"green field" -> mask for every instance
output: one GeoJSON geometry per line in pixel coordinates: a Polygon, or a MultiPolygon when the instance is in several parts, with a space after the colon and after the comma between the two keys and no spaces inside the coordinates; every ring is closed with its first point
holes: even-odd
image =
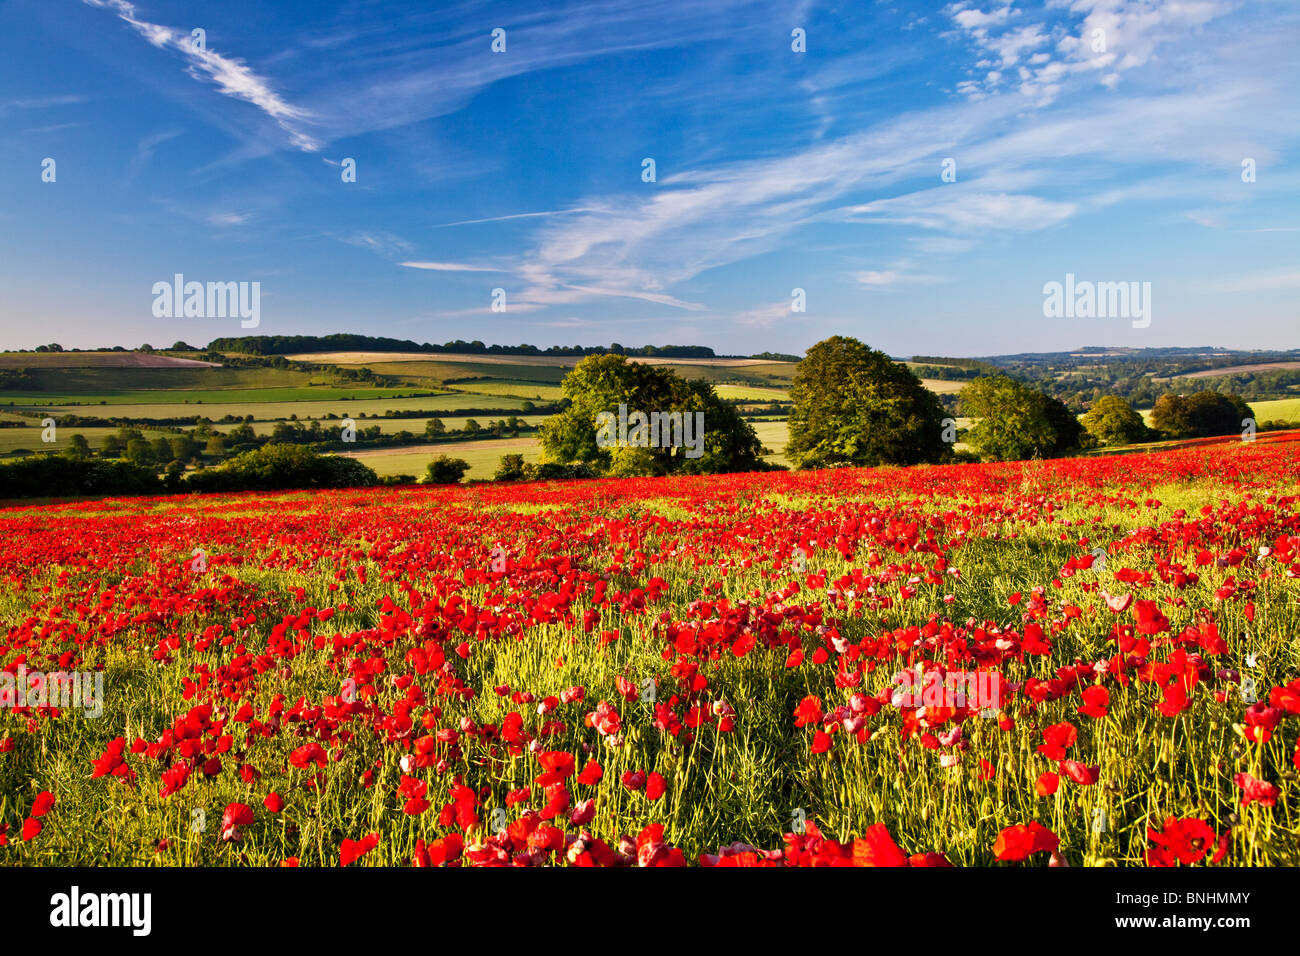
{"type": "Polygon", "coordinates": [[[486,380],[463,383],[447,384],[449,388],[463,393],[496,397],[507,397],[537,401],[556,401],[564,395],[560,386],[528,381],[506,380],[486,380]]]}
{"type": "Polygon", "coordinates": [[[497,469],[501,457],[508,454],[522,454],[527,462],[536,462],[540,455],[540,447],[536,437],[521,437],[514,439],[491,439],[468,442],[452,442],[413,446],[403,449],[346,453],[346,457],[355,458],[363,462],[381,476],[404,474],[422,476],[428,463],[441,454],[467,461],[471,466],[465,476],[466,480],[490,480],[497,469]]]}
{"type": "Polygon", "coordinates": [[[324,419],[330,412],[340,417],[364,414],[382,416],[386,410],[422,410],[436,414],[442,410],[484,407],[499,408],[507,415],[523,406],[523,400],[509,397],[477,396],[467,393],[451,393],[405,398],[356,398],[363,390],[349,390],[336,397],[322,400],[282,401],[271,399],[259,402],[216,402],[192,403],[180,401],[165,403],[115,405],[111,410],[100,406],[71,405],[33,406],[56,415],[62,413],[89,415],[103,414],[113,417],[161,419],[201,415],[215,421],[228,415],[243,417],[251,415],[257,420],[287,419],[294,414],[301,420],[324,419]]]}
{"type": "MultiPolygon", "coordinates": [[[[427,418],[376,418],[356,419],[357,427],[365,430],[379,425],[382,434],[386,435],[406,431],[419,435],[425,432],[427,422],[433,417],[439,418],[448,431],[461,429],[472,418],[486,429],[491,422],[513,416],[533,426],[540,424],[548,416],[542,415],[518,415],[512,412],[464,416],[431,416],[427,418]]],[[[251,422],[252,430],[259,435],[270,435],[281,419],[271,419],[251,422]]],[[[318,419],[324,429],[339,428],[341,423],[339,419],[318,419]]],[[[297,422],[309,424],[311,420],[300,417],[297,422]]]]}
{"type": "MultiPolygon", "coordinates": [[[[72,434],[83,434],[93,450],[98,451],[104,438],[110,435],[117,435],[118,429],[114,427],[57,427],[55,431],[56,441],[49,443],[43,442],[42,437],[44,430],[37,420],[30,428],[0,428],[0,455],[10,455],[22,449],[35,453],[60,451],[68,447],[72,434]]],[[[151,440],[159,436],[173,437],[174,433],[145,429],[140,429],[144,437],[151,440]]]]}
{"type": "Polygon", "coordinates": [[[1275,420],[1300,423],[1300,398],[1249,402],[1258,422],[1263,422],[1275,420]]]}
{"type": "Polygon", "coordinates": [[[719,397],[725,399],[760,402],[775,401],[790,401],[789,391],[783,389],[751,386],[747,385],[727,385],[723,384],[714,386],[715,390],[719,397]]]}
{"type": "MultiPolygon", "coordinates": [[[[381,475],[407,474],[422,475],[428,462],[440,454],[466,460],[472,466],[466,474],[466,480],[488,480],[495,473],[501,457],[508,454],[522,454],[527,462],[536,462],[540,456],[540,446],[536,436],[521,436],[517,438],[491,439],[412,446],[402,449],[391,449],[345,453],[347,457],[358,458],[381,475]]],[[[787,438],[787,427],[784,421],[754,423],[753,428],[764,445],[774,453],[766,457],[766,461],[789,466],[783,454],[787,438]]],[[[546,416],[532,416],[529,420],[541,421],[546,416]]],[[[448,427],[452,427],[452,419],[444,419],[448,427]]],[[[479,417],[480,424],[486,423],[479,417]]]]}
{"type": "MultiPolygon", "coordinates": [[[[422,389],[398,388],[309,386],[299,388],[289,387],[207,390],[184,390],[185,400],[169,404],[188,408],[182,414],[194,414],[193,405],[244,405],[269,403],[363,401],[387,398],[399,398],[421,393],[422,389]]],[[[3,392],[3,400],[9,405],[30,407],[75,406],[81,407],[110,405],[159,406],[161,396],[173,394],[178,390],[150,389],[109,393],[89,393],[3,392]]]]}
{"type": "MultiPolygon", "coordinates": [[[[1261,400],[1248,402],[1255,415],[1257,423],[1272,421],[1282,421],[1300,423],[1300,398],[1292,399],[1261,400]]],[[[1152,412],[1151,408],[1139,411],[1146,425],[1150,426],[1152,412]]]]}

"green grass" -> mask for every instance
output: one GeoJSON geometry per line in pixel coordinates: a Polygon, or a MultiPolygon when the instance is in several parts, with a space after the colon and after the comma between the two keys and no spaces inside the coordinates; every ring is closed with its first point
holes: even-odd
{"type": "MultiPolygon", "coordinates": [[[[7,455],[21,449],[36,453],[62,450],[68,447],[73,434],[81,433],[86,438],[92,449],[99,450],[104,437],[117,434],[118,429],[114,427],[55,427],[55,442],[45,443],[42,439],[44,428],[38,423],[30,428],[0,428],[0,454],[7,455]]],[[[159,436],[174,437],[173,433],[141,428],[142,435],[151,440],[159,436]]]]}
{"type": "Polygon", "coordinates": [[[288,387],[183,391],[186,400],[168,403],[160,402],[161,397],[175,393],[169,390],[145,390],[108,393],[68,393],[0,392],[0,401],[22,407],[78,406],[82,408],[100,406],[144,406],[152,408],[165,404],[190,409],[178,414],[194,414],[194,406],[225,405],[246,406],[264,403],[366,401],[387,398],[398,398],[417,394],[422,390],[413,388],[337,387],[315,386],[311,387],[288,387]]]}
{"type": "MultiPolygon", "coordinates": [[[[393,434],[403,431],[407,431],[423,436],[428,421],[434,417],[440,418],[448,431],[460,429],[472,418],[485,428],[493,421],[514,417],[534,426],[545,420],[546,415],[518,415],[512,412],[471,416],[431,416],[427,418],[377,418],[355,419],[358,429],[368,429],[378,425],[382,434],[393,434]]],[[[254,421],[251,426],[257,435],[270,435],[280,420],[254,421]]],[[[340,420],[320,419],[323,430],[340,428],[340,420]]],[[[299,417],[298,422],[310,424],[310,420],[299,417]]]]}
{"type": "Polygon", "coordinates": [[[445,409],[488,407],[507,409],[521,409],[524,400],[500,396],[482,396],[461,392],[406,398],[362,397],[366,390],[353,388],[322,400],[239,402],[218,401],[198,403],[175,402],[105,406],[36,406],[41,410],[56,414],[62,413],[118,417],[159,419],[200,415],[215,420],[229,415],[244,416],[251,415],[257,420],[287,419],[295,414],[301,419],[323,418],[331,412],[339,416],[381,415],[388,410],[426,410],[434,414],[445,409]]]}
{"type": "Polygon", "coordinates": [[[788,390],[744,385],[724,385],[714,385],[715,391],[719,397],[726,399],[757,402],[772,401],[790,401],[790,395],[788,390]]]}
{"type": "Polygon", "coordinates": [[[496,471],[502,456],[509,454],[522,454],[527,462],[536,462],[540,455],[540,445],[535,437],[520,436],[519,438],[489,439],[461,442],[450,442],[416,446],[400,450],[347,453],[347,457],[357,458],[376,471],[381,477],[402,474],[422,476],[429,462],[441,454],[467,461],[471,466],[465,476],[466,480],[490,480],[496,471]]]}
{"type": "Polygon", "coordinates": [[[1249,402],[1258,422],[1262,422],[1274,420],[1294,422],[1300,423],[1300,398],[1289,399],[1267,400],[1249,402]]]}
{"type": "Polygon", "coordinates": [[[515,398],[523,400],[546,401],[556,401],[564,395],[560,386],[528,381],[489,380],[464,383],[450,383],[447,387],[464,393],[502,398],[515,398]]]}

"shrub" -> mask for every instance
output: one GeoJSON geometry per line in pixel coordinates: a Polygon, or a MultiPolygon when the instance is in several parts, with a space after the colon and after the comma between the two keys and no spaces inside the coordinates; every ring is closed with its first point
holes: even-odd
{"type": "Polygon", "coordinates": [[[430,484],[456,484],[460,482],[464,474],[470,468],[469,463],[462,459],[451,458],[444,454],[439,456],[429,463],[427,467],[424,482],[430,484]]]}

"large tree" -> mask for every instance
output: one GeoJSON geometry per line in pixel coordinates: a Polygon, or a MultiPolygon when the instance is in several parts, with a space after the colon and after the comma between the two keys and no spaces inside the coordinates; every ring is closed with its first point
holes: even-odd
{"type": "Polygon", "coordinates": [[[751,426],[729,405],[722,402],[707,382],[684,380],[670,369],[628,361],[624,355],[609,355],[584,357],[566,376],[561,385],[568,407],[545,420],[538,429],[545,463],[584,463],[610,475],[657,475],[671,473],[710,473],[763,469],[762,446],[751,426]],[[682,423],[675,430],[664,427],[637,433],[635,413],[682,423]],[[619,415],[627,423],[626,436],[620,433],[619,415]],[[699,430],[697,413],[703,415],[703,428],[699,430]]]}
{"type": "Polygon", "coordinates": [[[976,420],[964,439],[984,460],[997,461],[1059,456],[1077,448],[1083,431],[1083,426],[1061,402],[1004,375],[974,378],[961,392],[962,412],[976,420]]]}
{"type": "Polygon", "coordinates": [[[1207,390],[1186,396],[1169,393],[1161,396],[1155,404],[1152,415],[1152,425],[1168,438],[1206,437],[1230,434],[1242,430],[1242,420],[1255,417],[1252,408],[1235,394],[1225,394],[1207,390]]]}
{"type": "Polygon", "coordinates": [[[1121,446],[1141,441],[1146,437],[1147,429],[1141,416],[1119,395],[1105,395],[1094,402],[1082,419],[1082,423],[1089,433],[1101,444],[1107,446],[1121,446]]]}
{"type": "Polygon", "coordinates": [[[943,439],[945,411],[937,396],[928,390],[908,367],[850,337],[836,336],[815,344],[796,368],[791,393],[794,405],[789,421],[789,439],[784,454],[801,469],[845,465],[911,464],[940,461],[950,449],[943,439]]]}

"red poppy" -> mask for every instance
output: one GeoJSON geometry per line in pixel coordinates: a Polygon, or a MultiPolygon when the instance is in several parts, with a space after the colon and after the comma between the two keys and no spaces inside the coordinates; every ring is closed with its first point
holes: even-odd
{"type": "Polygon", "coordinates": [[[1019,824],[1002,829],[994,845],[994,853],[997,859],[1007,862],[1015,862],[1023,860],[1037,852],[1054,852],[1059,849],[1059,839],[1052,831],[1033,820],[1028,824],[1019,824]]]}
{"type": "Polygon", "coordinates": [[[343,839],[340,850],[340,865],[346,867],[367,854],[377,847],[380,835],[376,832],[372,832],[358,841],[347,838],[343,839]]]}

